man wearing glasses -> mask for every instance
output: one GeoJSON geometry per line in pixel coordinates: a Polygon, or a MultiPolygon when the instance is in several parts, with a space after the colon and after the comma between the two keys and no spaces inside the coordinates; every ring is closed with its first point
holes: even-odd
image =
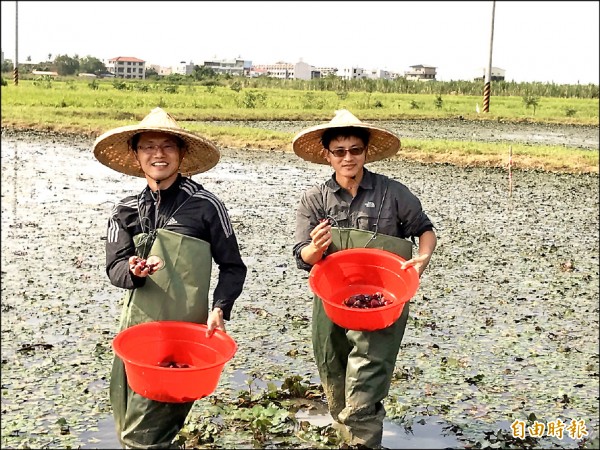
{"type": "MultiPolygon", "coordinates": [[[[406,260],[403,267],[414,266],[420,277],[427,266],[437,242],[433,224],[423,210],[420,201],[404,184],[366,169],[364,164],[393,156],[400,148],[400,139],[389,131],[360,121],[347,110],[339,110],[329,123],[308,128],[297,135],[293,141],[294,153],[306,160],[321,164],[329,164],[334,171],[333,176],[321,184],[311,187],[302,194],[296,212],[296,227],[293,254],[299,268],[309,271],[313,265],[330,253],[352,247],[378,247],[398,254],[406,260]],[[411,249],[418,237],[418,255],[413,258],[411,249]]],[[[314,354],[335,428],[339,430],[346,443],[355,447],[381,448],[385,410],[382,401],[387,396],[409,312],[407,302],[399,319],[389,327],[375,331],[357,331],[343,329],[332,322],[325,313],[320,299],[315,296],[313,300],[312,338],[314,354]]]]}
{"type": "MultiPolygon", "coordinates": [[[[213,168],[219,162],[220,152],[212,142],[180,127],[172,116],[160,108],[155,108],[138,124],[119,127],[102,134],[94,143],[94,155],[103,164],[121,173],[142,178],[147,184],[139,194],[128,196],[116,204],[108,221],[106,245],[106,272],[111,283],[124,290],[120,330],[149,321],[172,320],[206,324],[208,336],[216,329],[225,332],[225,321],[229,321],[234,302],[241,293],[247,272],[227,209],[219,199],[190,177],[213,168]],[[209,296],[213,260],[217,264],[219,274],[210,303],[209,296]]],[[[175,403],[160,402],[147,398],[129,388],[122,360],[114,357],[110,382],[110,399],[118,437],[123,447],[141,449],[178,448],[174,441],[195,402],[175,403]]]]}

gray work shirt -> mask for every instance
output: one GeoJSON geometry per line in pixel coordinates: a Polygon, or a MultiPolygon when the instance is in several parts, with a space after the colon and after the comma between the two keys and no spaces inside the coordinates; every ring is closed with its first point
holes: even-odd
{"type": "Polygon", "coordinates": [[[311,242],[310,233],[319,222],[329,216],[335,219],[338,227],[372,231],[396,237],[412,239],[435,227],[423,210],[419,199],[403,184],[386,176],[371,172],[364,168],[364,173],[355,197],[339,185],[335,179],[335,174],[324,183],[309,188],[302,194],[296,213],[295,243],[293,253],[299,268],[309,270],[313,267],[303,261],[300,255],[301,250],[311,242]]]}

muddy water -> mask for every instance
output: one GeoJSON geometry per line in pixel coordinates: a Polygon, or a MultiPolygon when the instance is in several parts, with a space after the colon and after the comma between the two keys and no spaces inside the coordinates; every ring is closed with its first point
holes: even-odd
{"type": "MultiPolygon", "coordinates": [[[[507,174],[500,170],[460,169],[444,165],[423,165],[394,159],[370,164],[370,168],[404,182],[418,196],[438,229],[439,245],[411,307],[411,315],[388,400],[387,445],[407,448],[410,444],[399,419],[411,417],[414,430],[423,430],[432,441],[418,443],[430,449],[478,441],[488,432],[507,431],[513,419],[533,413],[543,421],[583,418],[590,431],[598,429],[598,176],[513,172],[513,192],[509,195],[507,174]],[[462,436],[443,436],[444,423],[461,428],[462,436]],[[427,417],[423,426],[417,420],[427,417]]],[[[110,345],[118,326],[121,292],[109,284],[104,272],[104,238],[107,218],[115,201],[144,187],[144,181],[116,173],[92,159],[89,140],[49,135],[2,135],[2,446],[113,448],[107,381],[112,357],[110,345]]],[[[293,374],[316,379],[310,339],[310,298],[305,273],[297,270],[292,259],[294,208],[302,190],[331,174],[327,167],[309,164],[286,152],[225,149],[218,166],[194,178],[222,199],[229,210],[249,272],[244,292],[236,303],[227,331],[238,341],[239,351],[225,370],[215,395],[231,402],[247,380],[280,381],[293,374]]],[[[576,448],[574,440],[545,438],[540,445],[576,448]]],[[[209,402],[198,401],[189,420],[202,416],[209,402]]],[[[327,420],[325,413],[315,420],[327,420]]]]}

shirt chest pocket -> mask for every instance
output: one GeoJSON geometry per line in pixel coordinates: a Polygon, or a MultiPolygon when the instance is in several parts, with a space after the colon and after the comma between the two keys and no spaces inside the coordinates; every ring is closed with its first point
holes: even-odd
{"type": "Polygon", "coordinates": [[[382,210],[378,218],[377,212],[379,212],[374,210],[372,211],[358,211],[356,214],[356,218],[357,228],[374,232],[376,231],[384,234],[395,235],[397,230],[395,218],[390,213],[382,210]],[[377,224],[377,230],[375,229],[377,224]]]}
{"type": "Polygon", "coordinates": [[[349,218],[348,212],[337,205],[334,205],[334,207],[328,211],[327,215],[334,219],[336,223],[333,225],[343,228],[348,228],[353,226],[349,218]]]}

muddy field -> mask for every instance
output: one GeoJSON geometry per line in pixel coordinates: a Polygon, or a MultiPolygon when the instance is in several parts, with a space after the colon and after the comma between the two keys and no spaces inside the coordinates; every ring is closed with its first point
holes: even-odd
{"type": "MultiPolygon", "coordinates": [[[[411,314],[387,405],[389,422],[404,425],[417,418],[442,424],[452,432],[459,448],[492,442],[491,433],[510,441],[510,424],[516,419],[525,421],[532,413],[541,423],[583,421],[589,439],[598,442],[599,322],[599,205],[598,176],[514,171],[512,196],[505,171],[421,164],[392,159],[370,164],[369,168],[400,180],[418,195],[437,229],[439,244],[411,306],[411,314]]],[[[104,271],[104,239],[107,220],[114,202],[144,187],[144,180],[125,176],[101,165],[92,157],[90,139],[47,134],[2,132],[2,448],[110,448],[115,445],[108,401],[108,379],[112,354],[110,345],[118,326],[121,291],[110,285],[104,271]]],[[[331,175],[328,167],[305,162],[289,152],[224,149],[218,166],[193,178],[222,199],[229,210],[249,273],[244,291],[235,306],[227,330],[239,344],[238,352],[226,369],[214,397],[233,402],[239,389],[260,389],[294,375],[313,381],[318,380],[310,342],[310,297],[306,273],[296,269],[292,256],[295,205],[303,189],[331,175]]],[[[583,127],[534,131],[495,127],[483,132],[496,136],[519,135],[521,139],[557,139],[582,148],[598,149],[598,129],[583,127]]],[[[223,431],[210,448],[250,448],[252,440],[240,428],[234,433],[223,431]]],[[[587,440],[566,435],[563,439],[541,436],[536,447],[576,448],[587,440]]],[[[436,133],[457,128],[453,126],[403,124],[403,134],[436,133]]],[[[195,403],[189,426],[210,414],[207,399],[195,403]]],[[[276,129],[300,130],[305,124],[278,123],[276,129]]],[[[431,448],[447,446],[439,433],[431,448]]]]}
{"type": "MultiPolygon", "coordinates": [[[[599,130],[597,126],[570,126],[558,124],[510,123],[494,121],[472,121],[456,119],[430,121],[426,120],[376,121],[371,123],[393,131],[402,138],[417,139],[441,139],[462,141],[515,143],[545,145],[562,145],[584,149],[599,149],[599,130]]],[[[302,122],[298,121],[278,122],[253,121],[237,122],[224,122],[214,121],[209,123],[215,125],[239,126],[250,127],[295,133],[307,127],[319,124],[321,122],[302,122]]]]}

